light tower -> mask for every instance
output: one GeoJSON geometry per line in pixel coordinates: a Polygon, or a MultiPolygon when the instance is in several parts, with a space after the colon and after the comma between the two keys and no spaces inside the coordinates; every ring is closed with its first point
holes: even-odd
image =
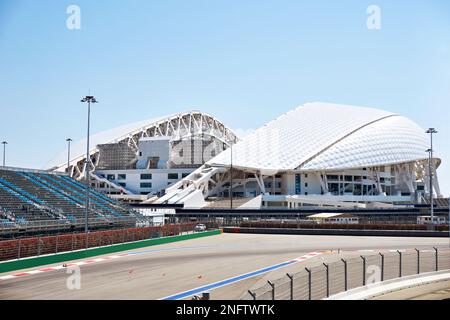
{"type": "MultiPolygon", "coordinates": [[[[89,173],[90,165],[89,143],[90,133],[90,107],[91,103],[95,103],[99,102],[94,98],[96,97],[92,96],[89,95],[84,97],[80,102],[87,103],[88,107],[87,124],[87,139],[86,152],[85,171],[86,187],[86,191],[85,218],[85,231],[87,234],[88,230],[88,226],[89,204],[89,199],[90,177],[90,171],[89,173]]],[[[86,241],[86,245],[87,247],[87,243],[86,241]]]]}
{"type": "Polygon", "coordinates": [[[433,173],[432,169],[433,163],[433,134],[437,133],[438,132],[434,128],[429,128],[426,132],[426,133],[430,134],[430,149],[426,150],[429,152],[429,169],[430,189],[430,214],[432,223],[434,223],[434,209],[433,188],[433,173]]]}
{"type": "Polygon", "coordinates": [[[9,143],[6,141],[4,141],[2,142],[3,146],[3,165],[5,168],[6,150],[6,145],[9,143]]]}
{"type": "Polygon", "coordinates": [[[67,164],[67,172],[70,176],[69,168],[70,164],[70,149],[71,141],[74,141],[71,138],[67,138],[66,140],[68,144],[68,149],[67,164]]]}

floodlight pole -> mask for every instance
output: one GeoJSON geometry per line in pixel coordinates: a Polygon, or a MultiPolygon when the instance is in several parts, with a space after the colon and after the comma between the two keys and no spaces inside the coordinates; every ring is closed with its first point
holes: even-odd
{"type": "Polygon", "coordinates": [[[67,164],[67,172],[69,175],[70,176],[69,168],[70,166],[70,148],[72,139],[71,138],[67,138],[66,140],[68,143],[68,149],[67,164]]]}
{"type": "Polygon", "coordinates": [[[430,134],[430,147],[429,151],[430,155],[429,160],[429,169],[430,189],[430,210],[431,222],[434,223],[434,209],[433,188],[433,175],[432,171],[433,153],[433,134],[438,132],[434,128],[430,128],[425,132],[429,134],[430,134]]]}
{"type": "MultiPolygon", "coordinates": [[[[431,193],[432,184],[431,177],[431,163],[432,159],[431,154],[431,150],[430,148],[426,150],[425,150],[428,154],[428,165],[429,183],[429,199],[431,204],[431,198],[432,200],[431,193]]],[[[430,210],[431,212],[431,207],[430,210]]]]}
{"type": "Polygon", "coordinates": [[[233,145],[231,142],[230,149],[231,158],[230,167],[230,208],[232,211],[233,207],[233,196],[232,192],[233,176],[233,145]]]}
{"type": "MultiPolygon", "coordinates": [[[[89,143],[90,135],[90,104],[93,103],[97,103],[97,101],[94,96],[86,96],[80,101],[84,103],[86,103],[87,101],[88,106],[87,129],[87,139],[86,152],[85,171],[86,187],[85,220],[85,233],[87,234],[88,230],[88,226],[89,206],[89,199],[90,177],[90,171],[89,173],[90,165],[89,143]]],[[[87,242],[86,245],[87,247],[87,242]]]]}
{"type": "Polygon", "coordinates": [[[5,166],[6,160],[5,162],[6,156],[6,145],[9,143],[6,141],[4,141],[2,142],[3,146],[3,167],[5,167],[5,166]]]}

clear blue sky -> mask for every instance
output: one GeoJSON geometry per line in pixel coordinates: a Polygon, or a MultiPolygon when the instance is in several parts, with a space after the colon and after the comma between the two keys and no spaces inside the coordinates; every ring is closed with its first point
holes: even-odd
{"type": "Polygon", "coordinates": [[[46,162],[65,149],[67,136],[77,140],[85,136],[86,111],[79,99],[90,90],[100,101],[92,112],[92,130],[96,132],[129,122],[196,108],[214,115],[233,128],[240,129],[256,128],[280,114],[306,102],[322,101],[375,107],[403,114],[425,128],[431,126],[439,129],[435,149],[444,162],[438,172],[444,194],[450,194],[450,7],[449,0],[411,1],[374,0],[316,1],[213,0],[109,1],[0,0],[0,140],[8,140],[7,165],[45,169],[46,162]],[[67,8],[71,3],[81,7],[81,30],[66,29],[67,8]],[[371,3],[381,8],[381,30],[368,30],[366,9],[371,3]]]}

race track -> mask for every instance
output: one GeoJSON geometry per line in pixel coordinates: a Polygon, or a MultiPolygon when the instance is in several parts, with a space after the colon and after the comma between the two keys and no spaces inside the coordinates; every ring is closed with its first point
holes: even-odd
{"type": "MultiPolygon", "coordinates": [[[[312,252],[323,251],[324,254],[282,268],[221,287],[210,291],[212,299],[238,299],[245,295],[248,289],[264,282],[268,279],[274,279],[283,275],[287,272],[294,272],[306,266],[339,259],[343,256],[360,255],[359,250],[377,250],[442,247],[449,247],[449,240],[444,238],[411,238],[324,236],[274,235],[233,234],[223,234],[214,236],[155,246],[125,252],[119,258],[81,265],[81,289],[68,290],[66,283],[70,275],[65,268],[46,272],[0,280],[0,299],[159,299],[202,286],[291,260],[312,252]]],[[[16,274],[30,270],[21,270],[0,275],[16,274]]]]}

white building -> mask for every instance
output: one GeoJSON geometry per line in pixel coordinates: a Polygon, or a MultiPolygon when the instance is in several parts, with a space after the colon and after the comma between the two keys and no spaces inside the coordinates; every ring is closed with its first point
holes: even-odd
{"type": "MultiPolygon", "coordinates": [[[[165,188],[185,177],[237,141],[237,137],[229,128],[212,116],[198,111],[191,111],[183,113],[142,121],[95,134],[90,137],[90,167],[91,185],[100,191],[111,195],[116,198],[141,201],[150,199],[155,195],[161,194],[165,188]]],[[[62,152],[60,156],[52,162],[50,170],[64,172],[79,180],[84,179],[86,167],[86,138],[71,147],[71,153],[69,163],[67,163],[68,155],[67,151],[62,152]]]]}
{"type": "MultiPolygon", "coordinates": [[[[205,205],[204,199],[211,197],[229,197],[231,180],[233,197],[258,197],[260,206],[288,207],[293,208],[309,205],[351,207],[382,207],[397,204],[421,203],[429,194],[429,162],[428,157],[429,139],[425,131],[412,121],[400,115],[377,109],[325,103],[308,103],[289,112],[266,124],[183,179],[166,189],[166,195],[158,199],[158,203],[184,203],[185,207],[199,208],[205,205]]],[[[440,193],[436,170],[441,161],[438,157],[431,162],[434,187],[437,197],[440,193]]]]}

